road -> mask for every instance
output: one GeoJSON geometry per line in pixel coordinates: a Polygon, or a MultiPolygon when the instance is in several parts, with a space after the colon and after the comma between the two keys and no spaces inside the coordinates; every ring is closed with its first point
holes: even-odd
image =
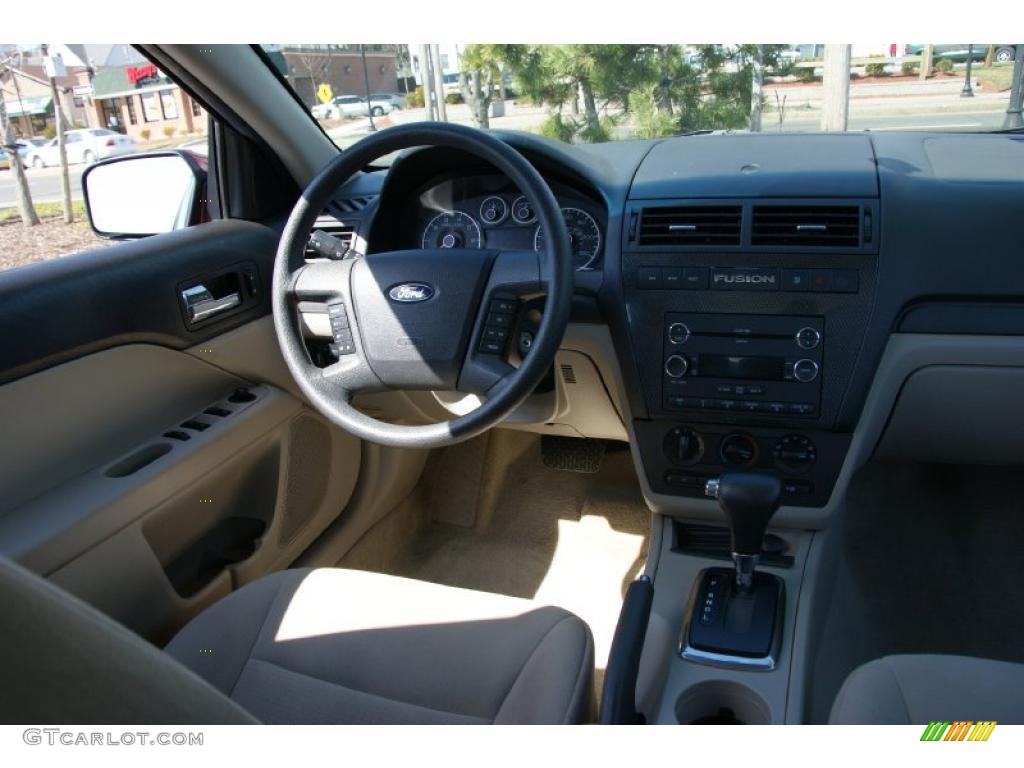
{"type": "MultiPolygon", "coordinates": [[[[26,173],[33,202],[59,202],[62,198],[60,168],[27,169],[26,173]]],[[[9,170],[2,170],[0,174],[0,208],[13,207],[17,205],[17,194],[14,173],[9,170]]],[[[69,166],[69,174],[73,199],[82,199],[81,176],[87,166],[83,163],[69,166]]]]}

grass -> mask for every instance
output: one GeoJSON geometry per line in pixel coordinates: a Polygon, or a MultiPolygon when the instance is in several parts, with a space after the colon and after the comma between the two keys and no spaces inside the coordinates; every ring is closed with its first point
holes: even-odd
{"type": "Polygon", "coordinates": [[[1009,90],[1012,86],[1014,65],[1011,61],[1003,64],[995,64],[990,68],[980,67],[972,68],[972,75],[982,82],[986,88],[990,88],[998,91],[1009,90]]]}
{"type": "MultiPolygon", "coordinates": [[[[58,217],[63,215],[63,204],[59,202],[44,202],[35,204],[35,210],[40,219],[58,217]]],[[[20,220],[20,213],[17,207],[0,209],[0,223],[5,223],[14,220],[20,220]]],[[[76,220],[83,220],[87,219],[85,204],[82,200],[72,201],[72,210],[76,220]]]]}

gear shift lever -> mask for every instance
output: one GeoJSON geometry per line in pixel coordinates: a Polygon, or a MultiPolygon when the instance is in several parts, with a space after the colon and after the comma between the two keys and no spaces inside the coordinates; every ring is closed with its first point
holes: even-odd
{"type": "Polygon", "coordinates": [[[753,472],[725,472],[720,478],[707,481],[705,491],[706,495],[717,499],[729,525],[731,537],[731,553],[735,568],[735,578],[738,591],[745,594],[751,592],[755,568],[758,563],[768,522],[778,509],[781,501],[782,485],[780,479],[770,474],[753,472]]]}
{"type": "Polygon", "coordinates": [[[767,525],[779,507],[782,491],[782,482],[770,473],[730,471],[706,483],[705,494],[717,499],[730,527],[733,568],[709,567],[700,572],[694,584],[680,642],[680,653],[684,659],[695,662],[737,668],[768,670],[775,668],[781,646],[784,611],[784,580],[777,575],[763,570],[756,570],[767,525]]]}

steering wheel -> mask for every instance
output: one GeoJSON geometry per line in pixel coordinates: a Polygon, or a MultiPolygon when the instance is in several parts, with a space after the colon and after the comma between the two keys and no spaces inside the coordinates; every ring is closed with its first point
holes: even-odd
{"type": "Polygon", "coordinates": [[[416,448],[444,447],[473,437],[500,423],[531,394],[552,365],[569,318],[573,291],[573,262],[569,240],[558,202],[539,173],[522,155],[488,132],[463,126],[426,122],[393,127],[364,138],[333,159],[306,187],[286,223],[275,259],[272,289],[272,308],[277,337],[288,368],[311,404],[332,423],[363,439],[385,445],[416,448]],[[545,252],[461,248],[405,250],[370,254],[364,257],[306,262],[304,256],[311,228],[338,188],[375,159],[397,150],[428,146],[450,147],[472,153],[501,171],[532,203],[545,234],[545,252]],[[476,409],[445,422],[423,425],[391,424],[366,415],[350,404],[355,392],[396,390],[455,390],[480,396],[483,401],[476,409]],[[504,355],[514,323],[514,312],[519,298],[546,293],[543,316],[529,352],[517,368],[504,355]],[[322,368],[313,362],[305,346],[302,314],[328,312],[338,360],[322,368]]]}

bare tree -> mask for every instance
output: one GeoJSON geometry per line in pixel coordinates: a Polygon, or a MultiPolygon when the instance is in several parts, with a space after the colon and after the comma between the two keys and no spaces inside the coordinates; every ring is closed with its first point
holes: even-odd
{"type": "Polygon", "coordinates": [[[749,128],[750,132],[760,132],[762,128],[762,115],[764,98],[763,94],[764,74],[764,51],[762,45],[755,45],[751,59],[752,75],[751,102],[749,128]]]}
{"type": "MultiPolygon", "coordinates": [[[[3,148],[9,157],[11,170],[15,178],[18,200],[19,211],[23,224],[28,227],[38,225],[40,221],[34,207],[28,183],[21,161],[12,124],[8,117],[4,100],[0,96],[0,127],[3,133],[3,148]]],[[[17,77],[7,61],[2,63],[12,78],[17,77]]]]}
{"type": "Polygon", "coordinates": [[[483,71],[475,69],[470,72],[462,71],[459,75],[461,93],[465,102],[470,107],[475,123],[481,128],[489,128],[489,109],[493,96],[493,84],[489,71],[483,71]]]}
{"type": "Polygon", "coordinates": [[[318,48],[311,48],[303,47],[297,50],[297,57],[302,66],[307,70],[310,79],[311,97],[315,102],[317,98],[318,85],[325,80],[324,75],[328,67],[330,58],[329,54],[322,51],[318,48]]]}

